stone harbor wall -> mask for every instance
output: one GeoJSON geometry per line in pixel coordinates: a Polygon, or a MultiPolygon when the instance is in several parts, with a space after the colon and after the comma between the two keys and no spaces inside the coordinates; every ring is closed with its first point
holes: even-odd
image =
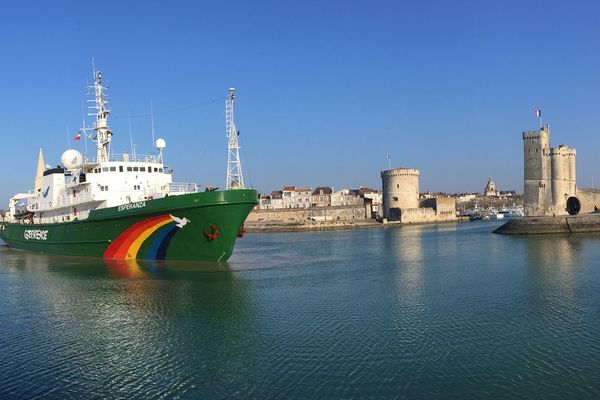
{"type": "Polygon", "coordinates": [[[245,222],[254,223],[276,223],[288,223],[314,221],[346,221],[344,222],[368,219],[367,208],[365,205],[358,205],[354,206],[342,206],[303,208],[291,209],[261,210],[253,210],[249,215],[245,222]]]}
{"type": "Polygon", "coordinates": [[[580,214],[592,213],[592,212],[600,210],[600,190],[596,189],[577,189],[576,197],[580,200],[581,207],[580,214]]]}
{"type": "MultiPolygon", "coordinates": [[[[400,222],[403,223],[424,223],[447,222],[457,221],[455,210],[453,204],[450,210],[443,208],[437,211],[431,207],[426,207],[407,209],[401,209],[400,222]]],[[[437,199],[429,199],[433,201],[437,199]]]]}
{"type": "Polygon", "coordinates": [[[435,209],[427,207],[425,208],[414,208],[402,209],[400,212],[400,223],[427,223],[436,222],[437,215],[435,209]]]}
{"type": "Polygon", "coordinates": [[[600,232],[600,213],[589,214],[570,216],[542,217],[532,217],[515,219],[511,219],[494,231],[494,233],[505,234],[539,234],[562,233],[581,233],[600,232]]]}

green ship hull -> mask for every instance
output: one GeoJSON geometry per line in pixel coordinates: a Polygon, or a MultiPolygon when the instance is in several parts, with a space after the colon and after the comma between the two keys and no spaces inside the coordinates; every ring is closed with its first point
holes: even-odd
{"type": "Polygon", "coordinates": [[[80,256],[101,257],[107,259],[143,259],[205,261],[226,261],[232,254],[235,242],[242,229],[244,221],[257,202],[257,191],[250,189],[229,190],[186,194],[126,204],[116,207],[93,210],[87,219],[60,223],[45,224],[31,223],[0,223],[0,237],[9,247],[33,252],[80,256]]]}

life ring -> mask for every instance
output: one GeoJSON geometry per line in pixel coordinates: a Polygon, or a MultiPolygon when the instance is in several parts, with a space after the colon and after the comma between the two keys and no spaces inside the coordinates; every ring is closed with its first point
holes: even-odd
{"type": "Polygon", "coordinates": [[[219,235],[219,231],[216,225],[214,224],[210,224],[210,227],[212,231],[212,233],[210,232],[206,229],[204,230],[204,234],[207,238],[209,240],[215,240],[219,235]]]}

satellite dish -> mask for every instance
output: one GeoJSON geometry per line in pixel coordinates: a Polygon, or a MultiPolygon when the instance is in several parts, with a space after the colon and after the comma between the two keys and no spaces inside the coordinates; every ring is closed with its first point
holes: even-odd
{"type": "Polygon", "coordinates": [[[155,147],[159,150],[164,150],[162,149],[166,148],[166,143],[164,139],[160,138],[158,139],[157,139],[155,143],[155,147]]]}
{"type": "Polygon", "coordinates": [[[82,154],[78,151],[74,149],[68,149],[62,154],[61,159],[61,163],[65,169],[74,169],[83,166],[83,158],[82,154]]]}

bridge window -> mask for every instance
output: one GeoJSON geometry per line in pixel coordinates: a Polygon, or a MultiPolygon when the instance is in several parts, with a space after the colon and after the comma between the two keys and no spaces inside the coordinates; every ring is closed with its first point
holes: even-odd
{"type": "Polygon", "coordinates": [[[123,172],[123,166],[121,166],[123,165],[119,166],[119,172],[123,172]]]}
{"type": "Polygon", "coordinates": [[[139,171],[139,168],[136,166],[134,166],[133,169],[133,171],[139,171]]]}
{"type": "Polygon", "coordinates": [[[113,172],[115,172],[116,171],[116,167],[110,167],[110,171],[113,172]]]}
{"type": "Polygon", "coordinates": [[[140,166],[140,172],[145,172],[146,170],[146,168],[142,166],[141,168],[140,166]]]}
{"type": "Polygon", "coordinates": [[[131,172],[132,171],[132,167],[130,166],[128,166],[127,169],[128,172],[131,172]]]}

